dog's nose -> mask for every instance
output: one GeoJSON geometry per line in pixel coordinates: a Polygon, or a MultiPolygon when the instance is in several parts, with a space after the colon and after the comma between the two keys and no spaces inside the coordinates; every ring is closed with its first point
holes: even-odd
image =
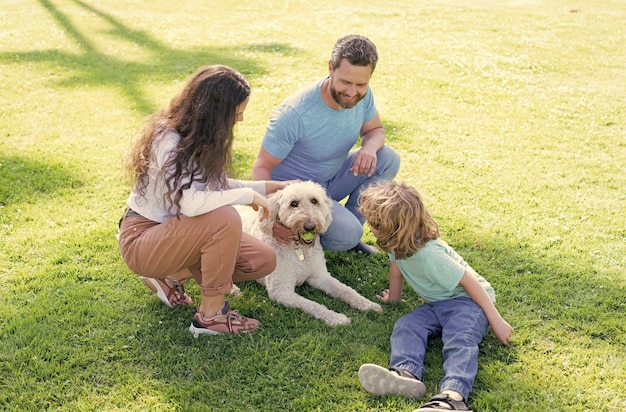
{"type": "Polygon", "coordinates": [[[311,231],[315,230],[315,223],[310,221],[308,221],[304,223],[303,227],[305,231],[311,232],[311,231]]]}

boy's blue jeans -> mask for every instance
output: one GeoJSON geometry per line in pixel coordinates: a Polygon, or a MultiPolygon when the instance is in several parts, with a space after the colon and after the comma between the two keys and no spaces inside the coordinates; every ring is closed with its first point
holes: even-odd
{"type": "Polygon", "coordinates": [[[441,336],[443,344],[444,376],[440,383],[440,390],[453,390],[462,394],[465,400],[471,392],[478,368],[479,344],[487,332],[488,322],[483,310],[469,297],[461,297],[429,303],[419,306],[411,313],[403,316],[396,322],[391,338],[391,351],[390,368],[406,369],[421,380],[425,370],[424,361],[428,339],[441,336]]]}
{"type": "Polygon", "coordinates": [[[385,145],[377,153],[377,159],[376,170],[372,176],[362,175],[354,176],[350,170],[358,150],[351,151],[342,167],[332,179],[322,184],[333,201],[332,222],[329,228],[320,238],[321,244],[325,250],[342,251],[350,250],[357,245],[363,234],[363,226],[364,220],[358,210],[358,197],[362,189],[380,180],[393,180],[400,169],[400,155],[389,146],[385,145]],[[345,206],[337,203],[347,197],[345,206]]]}

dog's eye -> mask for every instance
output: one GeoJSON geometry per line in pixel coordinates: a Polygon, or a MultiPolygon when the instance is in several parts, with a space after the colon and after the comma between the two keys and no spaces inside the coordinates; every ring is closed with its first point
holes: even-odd
{"type": "Polygon", "coordinates": [[[290,204],[291,207],[295,208],[299,206],[299,203],[296,201],[292,201],[290,204]]]}
{"type": "Polygon", "coordinates": [[[316,205],[318,202],[319,201],[315,198],[313,198],[309,201],[314,205],[316,205]]]}

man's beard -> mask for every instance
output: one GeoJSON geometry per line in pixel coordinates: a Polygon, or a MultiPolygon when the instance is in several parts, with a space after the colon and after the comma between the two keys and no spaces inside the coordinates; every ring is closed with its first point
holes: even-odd
{"type": "Polygon", "coordinates": [[[335,89],[331,83],[330,87],[330,91],[333,98],[336,103],[340,106],[345,109],[349,109],[355,106],[359,101],[363,99],[364,95],[363,96],[356,92],[352,98],[347,98],[344,93],[340,93],[335,89]]]}

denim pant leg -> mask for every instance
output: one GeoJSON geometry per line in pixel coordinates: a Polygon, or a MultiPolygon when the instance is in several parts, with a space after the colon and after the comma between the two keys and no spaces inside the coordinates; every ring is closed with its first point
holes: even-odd
{"type": "Polygon", "coordinates": [[[363,223],[363,219],[358,211],[358,197],[362,189],[380,180],[390,180],[394,179],[398,172],[400,167],[400,156],[394,149],[386,145],[377,152],[377,160],[376,169],[372,176],[364,175],[360,175],[354,176],[350,169],[359,150],[351,150],[341,168],[333,178],[323,184],[331,198],[338,201],[348,197],[345,206],[350,211],[363,223]]]}
{"type": "Polygon", "coordinates": [[[444,377],[440,382],[441,391],[448,389],[458,392],[466,399],[471,391],[478,371],[478,365],[479,345],[488,330],[488,321],[482,309],[470,297],[462,297],[438,302],[436,311],[442,324],[442,336],[443,348],[442,352],[444,360],[444,377]]]}
{"type": "Polygon", "coordinates": [[[375,172],[372,176],[362,175],[354,176],[350,170],[358,151],[354,150],[350,152],[342,167],[332,179],[322,184],[333,201],[333,221],[325,234],[321,236],[321,245],[327,250],[345,251],[353,248],[360,240],[362,236],[362,227],[364,220],[358,210],[358,197],[362,189],[379,180],[393,180],[400,169],[400,155],[393,149],[386,145],[377,152],[377,163],[375,172]],[[337,203],[347,197],[345,207],[337,203]]]}
{"type": "Polygon", "coordinates": [[[428,340],[431,338],[440,336],[441,328],[435,312],[430,304],[418,306],[413,312],[403,316],[395,323],[391,338],[391,349],[390,368],[406,369],[421,380],[425,370],[424,363],[428,340]]]}
{"type": "Polygon", "coordinates": [[[357,217],[337,201],[332,200],[332,222],[326,232],[320,236],[320,243],[325,250],[336,251],[346,251],[355,247],[360,240],[363,234],[363,224],[357,218],[357,217]]]}
{"type": "MultiPolygon", "coordinates": [[[[364,220],[358,210],[358,198],[361,192],[364,188],[381,180],[391,180],[395,178],[400,168],[400,156],[395,150],[386,145],[377,152],[377,163],[375,172],[369,177],[365,174],[363,182],[349,193],[345,206],[349,210],[364,224],[364,220]]],[[[357,151],[352,151],[349,155],[349,162],[352,166],[357,151]]]]}

